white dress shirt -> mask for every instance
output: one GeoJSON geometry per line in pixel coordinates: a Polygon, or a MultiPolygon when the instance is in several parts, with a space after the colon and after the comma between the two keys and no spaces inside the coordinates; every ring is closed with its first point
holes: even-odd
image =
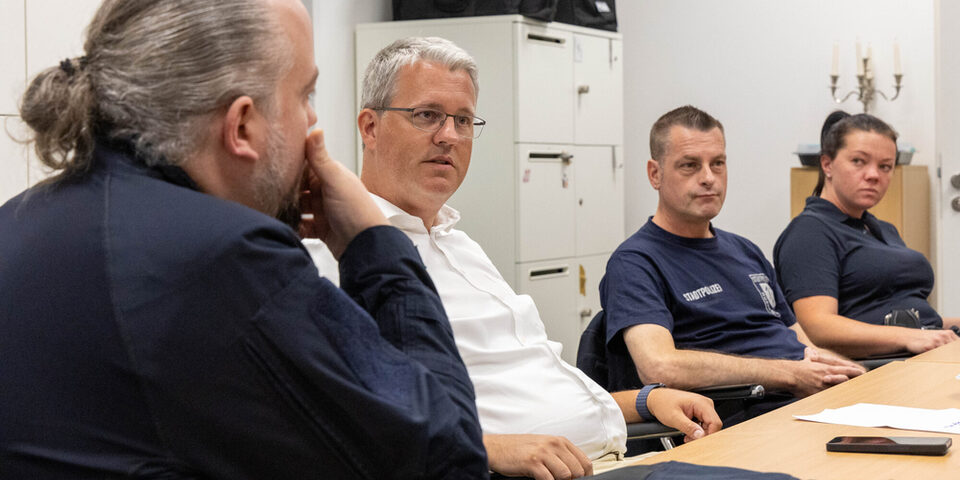
{"type": "MultiPolygon", "coordinates": [[[[416,246],[438,291],[451,323],[457,345],[474,385],[480,423],[485,434],[510,434],[533,433],[566,437],[593,460],[611,452],[625,453],[626,428],[622,414],[611,396],[582,372],[560,359],[561,345],[548,339],[535,304],[528,295],[517,295],[505,281],[480,247],[463,232],[453,228],[461,217],[457,211],[445,204],[439,212],[435,226],[428,232],[420,218],[412,216],[383,199],[374,195],[374,199],[392,225],[406,233],[416,246]]],[[[321,245],[307,244],[322,274],[335,279],[336,263],[321,245]]]]}

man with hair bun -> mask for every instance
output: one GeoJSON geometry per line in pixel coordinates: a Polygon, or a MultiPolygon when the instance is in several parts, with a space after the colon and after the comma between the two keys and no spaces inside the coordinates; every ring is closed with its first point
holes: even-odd
{"type": "Polygon", "coordinates": [[[298,0],[106,0],[87,29],[84,57],[66,60],[40,73],[27,88],[20,108],[41,162],[59,173],[0,206],[0,478],[167,478],[242,479],[351,478],[486,478],[488,473],[473,391],[438,296],[411,241],[388,224],[357,178],[327,155],[322,132],[307,133],[316,118],[309,101],[317,76],[308,14],[298,0]],[[325,240],[340,262],[342,291],[320,276],[294,230],[273,218],[299,219],[298,206],[314,216],[302,229],[325,240]]]}

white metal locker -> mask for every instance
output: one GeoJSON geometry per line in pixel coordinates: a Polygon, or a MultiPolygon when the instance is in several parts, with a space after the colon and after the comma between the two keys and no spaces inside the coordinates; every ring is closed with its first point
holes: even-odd
{"type": "Polygon", "coordinates": [[[573,39],[574,44],[573,53],[574,88],[576,92],[575,111],[575,143],[581,145],[618,145],[623,143],[622,74],[622,40],[582,34],[574,34],[573,39]]]}
{"type": "Polygon", "coordinates": [[[591,255],[613,251],[624,238],[624,227],[623,222],[610,221],[611,218],[623,219],[624,215],[624,165],[619,146],[576,146],[571,149],[573,156],[572,162],[576,170],[576,255],[591,255]]]}
{"type": "Polygon", "coordinates": [[[517,24],[517,70],[516,109],[518,130],[517,141],[523,143],[571,143],[573,136],[573,118],[572,33],[560,30],[531,24],[517,24]]]}
{"type": "Polygon", "coordinates": [[[518,265],[519,281],[519,292],[530,295],[536,305],[544,324],[547,336],[551,340],[562,343],[564,347],[561,357],[568,362],[575,365],[577,347],[579,343],[580,329],[578,317],[572,314],[577,307],[576,291],[578,278],[576,261],[570,258],[551,261],[523,263],[518,265]]]}

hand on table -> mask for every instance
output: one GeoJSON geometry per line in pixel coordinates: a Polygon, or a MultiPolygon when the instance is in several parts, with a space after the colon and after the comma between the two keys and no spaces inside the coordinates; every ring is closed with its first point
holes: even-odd
{"type": "Polygon", "coordinates": [[[932,330],[906,329],[905,334],[908,336],[906,345],[906,349],[913,354],[919,354],[960,339],[954,331],[950,330],[932,330]]]}
{"type": "Polygon", "coordinates": [[[865,369],[860,365],[828,352],[824,352],[812,347],[806,347],[803,361],[791,361],[792,373],[795,380],[789,390],[797,397],[805,397],[829,387],[843,382],[864,373],[865,369]]]}
{"type": "Polygon", "coordinates": [[[711,399],[695,393],[667,388],[658,388],[651,390],[647,398],[647,408],[660,422],[669,427],[677,429],[685,434],[685,442],[689,442],[720,430],[722,427],[722,423],[715,409],[711,399]],[[698,423],[692,419],[698,419],[698,423]]]}

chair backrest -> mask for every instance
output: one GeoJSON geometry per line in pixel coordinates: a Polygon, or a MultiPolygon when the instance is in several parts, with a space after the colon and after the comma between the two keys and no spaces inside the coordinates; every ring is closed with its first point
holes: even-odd
{"type": "Polygon", "coordinates": [[[607,331],[604,311],[600,310],[594,317],[581,336],[577,358],[577,366],[602,387],[611,392],[636,389],[642,388],[643,384],[638,375],[636,368],[624,342],[622,334],[617,334],[607,342],[607,331]]]}
{"type": "Polygon", "coordinates": [[[577,367],[598,384],[604,388],[608,388],[608,373],[606,357],[606,331],[603,310],[599,310],[581,335],[576,362],[577,367]]]}

